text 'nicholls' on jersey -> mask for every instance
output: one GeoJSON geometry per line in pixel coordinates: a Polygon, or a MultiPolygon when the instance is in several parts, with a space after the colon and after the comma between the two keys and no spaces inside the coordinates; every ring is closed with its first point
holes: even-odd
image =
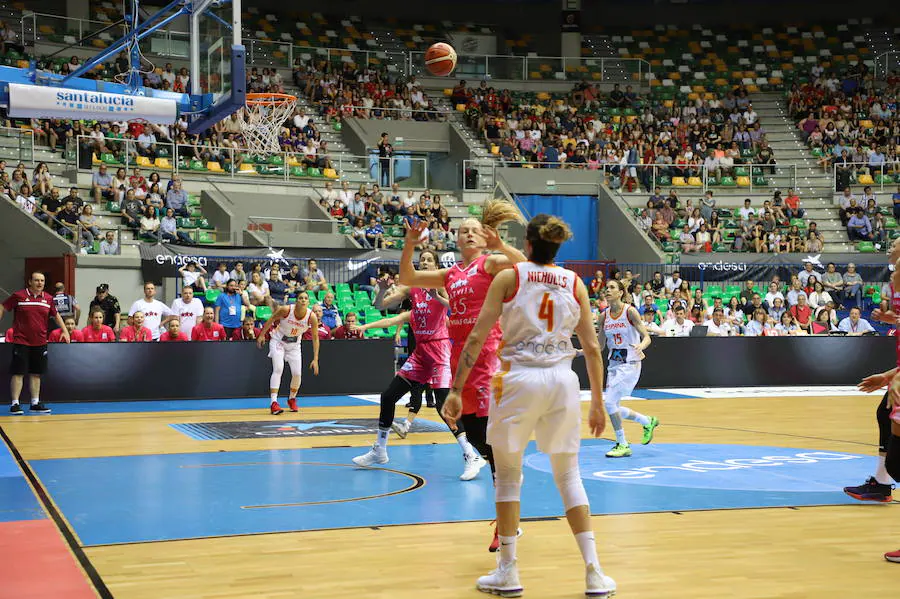
{"type": "Polygon", "coordinates": [[[504,303],[501,321],[503,336],[500,359],[514,363],[535,366],[550,366],[563,361],[571,361],[576,352],[571,339],[580,319],[580,305],[575,294],[577,275],[572,271],[556,266],[546,266],[528,262],[515,264],[517,283],[515,295],[504,303]]]}

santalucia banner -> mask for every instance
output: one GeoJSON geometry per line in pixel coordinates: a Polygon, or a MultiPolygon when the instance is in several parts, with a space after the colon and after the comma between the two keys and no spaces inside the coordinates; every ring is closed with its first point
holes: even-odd
{"type": "Polygon", "coordinates": [[[91,91],[35,85],[26,85],[9,83],[9,115],[13,117],[44,118],[60,118],[78,120],[94,120],[115,121],[141,118],[155,124],[173,124],[177,120],[178,112],[177,104],[174,100],[142,96],[91,91]]]}

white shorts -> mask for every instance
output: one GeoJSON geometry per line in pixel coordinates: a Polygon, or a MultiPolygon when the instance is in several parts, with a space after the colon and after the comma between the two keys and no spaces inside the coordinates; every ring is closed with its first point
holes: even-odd
{"type": "Polygon", "coordinates": [[[631,396],[640,378],[641,370],[641,361],[633,362],[611,362],[607,369],[606,388],[604,392],[604,400],[609,401],[620,402],[623,397],[631,396]]]}
{"type": "Polygon", "coordinates": [[[270,339],[268,357],[274,360],[280,360],[287,363],[291,370],[291,375],[298,376],[302,374],[302,365],[301,344],[299,340],[293,343],[285,343],[280,340],[270,339]]]}
{"type": "Polygon", "coordinates": [[[578,377],[571,368],[571,361],[567,360],[554,366],[545,368],[513,365],[509,371],[496,373],[493,380],[492,394],[487,431],[487,442],[497,451],[515,453],[524,451],[533,433],[540,451],[547,454],[568,453],[577,453],[580,447],[581,435],[581,422],[580,387],[578,377]]]}

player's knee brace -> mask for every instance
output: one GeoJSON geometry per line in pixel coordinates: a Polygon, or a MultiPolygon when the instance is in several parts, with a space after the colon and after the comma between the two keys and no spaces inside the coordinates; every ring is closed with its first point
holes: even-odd
{"type": "Polygon", "coordinates": [[[517,466],[512,465],[506,466],[502,466],[498,465],[495,480],[495,502],[519,502],[521,494],[521,486],[522,474],[521,465],[517,466]]]}
{"type": "Polygon", "coordinates": [[[554,480],[564,503],[565,511],[584,505],[590,505],[581,477],[576,454],[572,453],[556,454],[550,457],[554,480]]]}
{"type": "Polygon", "coordinates": [[[876,416],[879,432],[879,451],[883,453],[887,452],[888,446],[891,440],[891,423],[890,414],[892,410],[888,396],[886,392],[876,411],[876,416]]]}
{"type": "Polygon", "coordinates": [[[270,389],[277,389],[280,387],[281,381],[284,365],[283,361],[279,360],[273,360],[273,364],[272,373],[270,377],[270,389]]]}
{"type": "Polygon", "coordinates": [[[606,409],[608,415],[612,416],[616,414],[619,408],[619,399],[615,397],[605,396],[604,399],[604,405],[606,409]]]}

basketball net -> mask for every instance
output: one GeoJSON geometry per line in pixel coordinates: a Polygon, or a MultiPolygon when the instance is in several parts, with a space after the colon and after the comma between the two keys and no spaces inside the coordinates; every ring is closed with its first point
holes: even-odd
{"type": "Polygon", "coordinates": [[[281,149],[278,138],[285,120],[293,114],[297,103],[297,98],[291,95],[275,93],[248,93],[246,107],[239,115],[245,147],[252,152],[259,154],[266,154],[279,153],[281,149]]]}

